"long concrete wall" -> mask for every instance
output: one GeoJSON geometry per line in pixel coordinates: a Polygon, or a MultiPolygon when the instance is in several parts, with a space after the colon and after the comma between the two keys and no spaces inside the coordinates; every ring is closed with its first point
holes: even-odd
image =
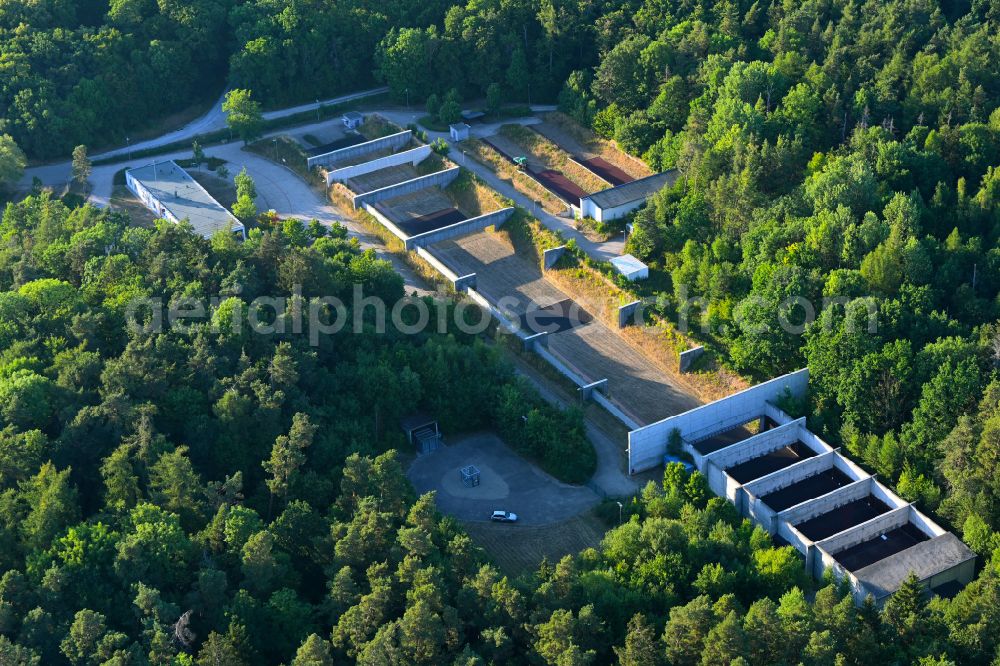
{"type": "Polygon", "coordinates": [[[901,527],[909,522],[910,514],[910,506],[904,506],[897,508],[817,542],[817,546],[833,555],[846,549],[879,536],[894,529],[901,527]]]}
{"type": "Polygon", "coordinates": [[[341,182],[353,177],[364,175],[379,170],[409,163],[415,166],[428,157],[432,151],[431,146],[423,145],[418,147],[359,164],[329,171],[326,175],[326,182],[328,186],[334,182],[341,182]]]}
{"type": "Polygon", "coordinates": [[[858,480],[825,494],[784,510],[777,514],[777,519],[786,521],[792,525],[796,525],[870,495],[872,479],[870,478],[858,480]]]}
{"type": "Polygon", "coordinates": [[[476,274],[474,273],[460,276],[451,270],[435,256],[423,247],[417,247],[415,250],[418,255],[430,264],[450,281],[455,291],[462,291],[469,287],[476,287],[476,274]]]}
{"type": "Polygon", "coordinates": [[[719,468],[723,469],[749,461],[777,450],[801,439],[805,424],[805,417],[758,433],[740,441],[701,457],[703,467],[710,463],[719,468]]]}
{"type": "Polygon", "coordinates": [[[487,228],[492,226],[498,229],[510,218],[514,211],[514,207],[509,207],[471,218],[431,231],[413,236],[405,241],[406,249],[409,250],[428,245],[452,238],[467,235],[487,228]]]}
{"type": "Polygon", "coordinates": [[[364,156],[384,149],[398,150],[408,144],[412,137],[412,130],[406,130],[401,132],[315,156],[309,157],[307,161],[307,167],[311,169],[316,166],[326,167],[337,162],[364,156]]]}
{"type": "Polygon", "coordinates": [[[409,237],[390,220],[373,206],[368,204],[363,204],[363,209],[374,217],[394,235],[405,243],[409,237]]]}
{"type": "Polygon", "coordinates": [[[433,186],[444,187],[450,184],[459,174],[461,168],[456,166],[437,172],[398,183],[393,185],[357,195],[353,198],[353,204],[356,209],[365,204],[373,204],[388,199],[413,193],[433,186]]]}
{"type": "Polygon", "coordinates": [[[684,441],[689,442],[742,424],[765,413],[766,404],[781,397],[787,388],[794,397],[804,397],[808,383],[808,369],[804,369],[773,379],[725,398],[634,430],[629,433],[629,469],[643,471],[661,465],[671,432],[677,429],[684,441]]]}

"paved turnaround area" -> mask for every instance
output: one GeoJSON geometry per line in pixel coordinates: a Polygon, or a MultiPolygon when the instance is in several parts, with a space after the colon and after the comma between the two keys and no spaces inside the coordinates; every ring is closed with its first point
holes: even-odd
{"type": "Polygon", "coordinates": [[[445,440],[446,445],[431,453],[418,456],[408,470],[408,477],[419,494],[435,490],[437,506],[442,512],[464,521],[488,522],[494,509],[509,511],[519,515],[518,525],[504,525],[515,531],[521,525],[544,525],[564,521],[585,511],[600,502],[598,495],[588,487],[561,483],[513,451],[493,433],[479,433],[464,436],[453,441],[445,440]],[[473,464],[480,470],[480,486],[468,487],[462,483],[460,469],[473,464]]]}
{"type": "MultiPolygon", "coordinates": [[[[601,321],[596,320],[549,335],[548,349],[589,382],[607,378],[610,397],[625,411],[641,422],[648,423],[685,411],[700,404],[684,388],[671,383],[670,378],[601,321]]],[[[513,247],[499,233],[481,232],[472,235],[431,245],[428,250],[459,275],[477,273],[476,289],[493,303],[503,305],[517,317],[525,313],[531,303],[543,309],[565,300],[569,297],[545,278],[537,264],[527,258],[516,254],[513,247]]]]}

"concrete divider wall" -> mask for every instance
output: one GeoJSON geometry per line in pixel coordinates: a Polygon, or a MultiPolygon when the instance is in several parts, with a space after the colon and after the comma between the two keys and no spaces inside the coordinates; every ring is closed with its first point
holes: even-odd
{"type": "Polygon", "coordinates": [[[777,406],[772,402],[768,402],[765,406],[763,414],[778,424],[785,423],[795,419],[786,412],[777,406]]]}
{"type": "Polygon", "coordinates": [[[820,496],[811,499],[777,513],[776,519],[780,521],[786,521],[792,525],[796,525],[826,513],[840,507],[870,495],[872,479],[870,478],[858,480],[820,496]]]}
{"type": "Polygon", "coordinates": [[[852,479],[866,478],[865,477],[872,476],[860,466],[838,452],[834,459],[834,466],[852,479]]]}
{"type": "Polygon", "coordinates": [[[871,492],[872,495],[879,499],[892,508],[908,505],[909,503],[883,484],[873,478],[871,492]]]}
{"type": "Polygon", "coordinates": [[[518,324],[515,323],[497,308],[492,305],[487,299],[474,288],[468,287],[465,293],[475,302],[490,313],[506,330],[517,335],[519,339],[523,340],[527,335],[518,324]]]}
{"type": "Polygon", "coordinates": [[[833,467],[835,463],[836,452],[832,451],[802,461],[788,467],[750,482],[745,485],[748,492],[755,497],[762,497],[770,493],[780,490],[833,467]]]}
{"type": "MultiPolygon", "coordinates": [[[[796,397],[804,397],[808,383],[808,369],[804,368],[747,389],[723,399],[633,430],[629,434],[629,469],[637,471],[643,471],[661,465],[671,431],[677,429],[685,441],[689,442],[742,424],[765,413],[767,402],[777,400],[787,389],[796,397]]],[[[687,446],[689,452],[694,450],[687,446]]]]}
{"type": "Polygon", "coordinates": [[[813,542],[800,533],[800,532],[787,522],[779,522],[777,534],[797,550],[808,558],[808,554],[813,542]]]}
{"type": "Polygon", "coordinates": [[[887,532],[905,525],[909,521],[910,509],[907,505],[895,509],[829,537],[817,543],[825,550],[833,555],[841,551],[879,536],[887,532]]]}
{"type": "MultiPolygon", "coordinates": [[[[704,460],[722,469],[728,468],[759,457],[780,449],[801,439],[801,432],[804,428],[805,419],[803,418],[757,434],[704,456],[704,460]]],[[[817,451],[818,455],[824,451],[817,451]]]]}
{"type": "Polygon", "coordinates": [[[596,391],[592,396],[593,400],[607,411],[617,418],[627,427],[633,429],[641,427],[642,424],[632,417],[627,414],[607,397],[596,391]]]}
{"type": "Polygon", "coordinates": [[[917,527],[923,532],[932,538],[946,534],[948,532],[942,528],[912,505],[910,505],[910,512],[909,521],[917,527]]]}
{"type": "Polygon", "coordinates": [[[515,210],[512,206],[464,220],[444,227],[411,237],[405,242],[407,250],[476,232],[492,226],[498,229],[511,217],[515,210]]]}
{"type": "Polygon", "coordinates": [[[451,270],[442,262],[436,257],[423,247],[417,247],[416,251],[418,255],[430,264],[443,275],[454,284],[459,278],[459,276],[451,270]]]}
{"type": "Polygon", "coordinates": [[[637,300],[630,303],[623,305],[618,308],[618,327],[623,328],[632,323],[638,323],[633,320],[642,302],[641,300],[637,300]]]}
{"type": "Polygon", "coordinates": [[[371,215],[394,235],[405,243],[408,237],[406,234],[372,205],[364,204],[363,209],[371,215]]]}
{"type": "Polygon", "coordinates": [[[336,162],[362,156],[385,149],[397,150],[408,144],[412,137],[412,133],[409,129],[401,132],[351,146],[307,158],[307,167],[311,169],[316,166],[328,166],[336,162]]]}
{"type": "Polygon", "coordinates": [[[400,152],[356,165],[335,169],[326,173],[326,182],[328,186],[334,182],[340,181],[374,172],[382,169],[409,163],[415,166],[428,157],[432,151],[430,146],[424,145],[412,149],[400,152]]]}
{"type": "Polygon", "coordinates": [[[546,347],[536,346],[534,352],[544,359],[558,371],[572,382],[578,387],[582,387],[588,383],[585,379],[572,370],[559,359],[549,351],[546,347]]]}
{"type": "Polygon", "coordinates": [[[366,204],[373,204],[388,199],[413,193],[433,186],[444,187],[451,183],[459,174],[461,168],[457,166],[430,174],[412,179],[383,188],[356,195],[353,199],[355,209],[366,204]]]}

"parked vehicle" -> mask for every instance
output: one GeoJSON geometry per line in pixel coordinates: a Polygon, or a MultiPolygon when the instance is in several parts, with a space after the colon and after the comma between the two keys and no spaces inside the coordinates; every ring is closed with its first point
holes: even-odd
{"type": "Polygon", "coordinates": [[[501,510],[495,510],[491,516],[491,520],[495,522],[516,522],[518,518],[517,514],[501,510]]]}

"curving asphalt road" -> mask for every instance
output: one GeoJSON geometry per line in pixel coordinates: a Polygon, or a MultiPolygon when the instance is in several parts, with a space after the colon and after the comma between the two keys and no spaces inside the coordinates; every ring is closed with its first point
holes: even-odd
{"type": "MultiPolygon", "coordinates": [[[[226,114],[221,110],[225,95],[225,91],[205,114],[181,128],[164,134],[158,137],[129,146],[125,146],[91,156],[92,160],[105,159],[113,157],[125,157],[132,151],[155,148],[186,140],[192,140],[199,135],[226,128],[226,114]]],[[[378,87],[337,97],[264,113],[264,120],[277,119],[316,109],[320,106],[329,106],[388,92],[388,87],[378,87]]],[[[19,184],[24,189],[30,188],[34,178],[38,177],[45,186],[61,186],[69,181],[71,172],[71,161],[56,163],[27,169],[19,184]]]]}

